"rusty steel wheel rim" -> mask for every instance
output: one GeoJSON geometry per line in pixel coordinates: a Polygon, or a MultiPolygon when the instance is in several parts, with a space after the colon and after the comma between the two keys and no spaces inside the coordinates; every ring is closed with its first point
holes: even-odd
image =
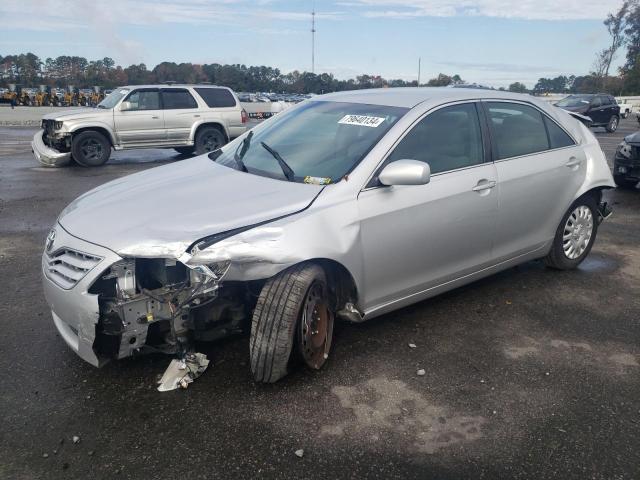
{"type": "Polygon", "coordinates": [[[327,359],[331,345],[334,318],[328,304],[327,298],[323,284],[316,281],[310,287],[305,297],[305,302],[303,306],[301,319],[299,345],[302,356],[306,364],[313,369],[320,369],[327,359]]]}

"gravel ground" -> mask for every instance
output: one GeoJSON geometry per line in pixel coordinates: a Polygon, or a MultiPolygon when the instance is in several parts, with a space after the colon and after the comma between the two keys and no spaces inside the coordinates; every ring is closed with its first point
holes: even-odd
{"type": "MultiPolygon", "coordinates": [[[[98,370],[80,360],[57,335],[41,292],[39,262],[45,236],[60,210],[83,191],[123,175],[182,158],[169,151],[120,152],[109,165],[98,169],[47,169],[39,167],[28,149],[34,129],[0,128],[0,323],[4,330],[0,338],[0,413],[0,479],[213,478],[291,478],[550,479],[640,479],[640,191],[618,190],[606,193],[615,213],[602,227],[591,255],[576,272],[551,272],[535,261],[361,325],[339,324],[333,354],[326,368],[319,372],[300,370],[273,386],[253,383],[248,366],[248,338],[241,336],[200,348],[213,361],[207,372],[186,390],[160,394],[154,384],[168,364],[168,357],[154,356],[114,363],[98,370]]],[[[637,123],[627,119],[616,134],[597,133],[609,159],[622,136],[636,129],[637,123]]]]}

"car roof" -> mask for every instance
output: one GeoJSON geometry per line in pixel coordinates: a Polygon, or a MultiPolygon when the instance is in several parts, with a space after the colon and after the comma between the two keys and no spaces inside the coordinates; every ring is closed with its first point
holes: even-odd
{"type": "Polygon", "coordinates": [[[572,97],[588,97],[601,96],[605,96],[609,97],[613,96],[613,95],[606,93],[589,93],[587,94],[572,94],[567,96],[572,97]]]}
{"type": "Polygon", "coordinates": [[[358,103],[411,108],[426,101],[437,101],[441,103],[477,99],[507,99],[532,102],[535,97],[528,95],[488,89],[474,88],[428,87],[399,87],[395,88],[385,88],[358,90],[332,93],[313,97],[312,101],[328,101],[358,103]]]}
{"type": "Polygon", "coordinates": [[[115,89],[122,88],[132,89],[135,88],[189,88],[187,87],[196,88],[221,88],[231,90],[229,87],[215,85],[209,84],[158,84],[136,85],[127,85],[118,87],[115,89]]]}

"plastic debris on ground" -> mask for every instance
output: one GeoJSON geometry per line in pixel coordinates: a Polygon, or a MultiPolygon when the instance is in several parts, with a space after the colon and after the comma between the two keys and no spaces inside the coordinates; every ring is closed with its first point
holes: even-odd
{"type": "Polygon", "coordinates": [[[191,353],[180,359],[173,359],[166,370],[162,377],[158,382],[158,391],[162,392],[174,390],[180,388],[186,389],[188,385],[201,375],[207,368],[209,364],[207,356],[201,353],[191,353]]]}

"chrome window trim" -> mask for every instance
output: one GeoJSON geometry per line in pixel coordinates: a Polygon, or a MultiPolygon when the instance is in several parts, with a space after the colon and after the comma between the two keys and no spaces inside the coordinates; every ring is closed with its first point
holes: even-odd
{"type": "Polygon", "coordinates": [[[520,159],[522,158],[534,156],[551,152],[554,152],[567,149],[574,148],[579,145],[573,145],[564,147],[560,147],[553,149],[544,150],[527,154],[496,160],[494,160],[494,163],[502,163],[508,161],[520,159]]]}

